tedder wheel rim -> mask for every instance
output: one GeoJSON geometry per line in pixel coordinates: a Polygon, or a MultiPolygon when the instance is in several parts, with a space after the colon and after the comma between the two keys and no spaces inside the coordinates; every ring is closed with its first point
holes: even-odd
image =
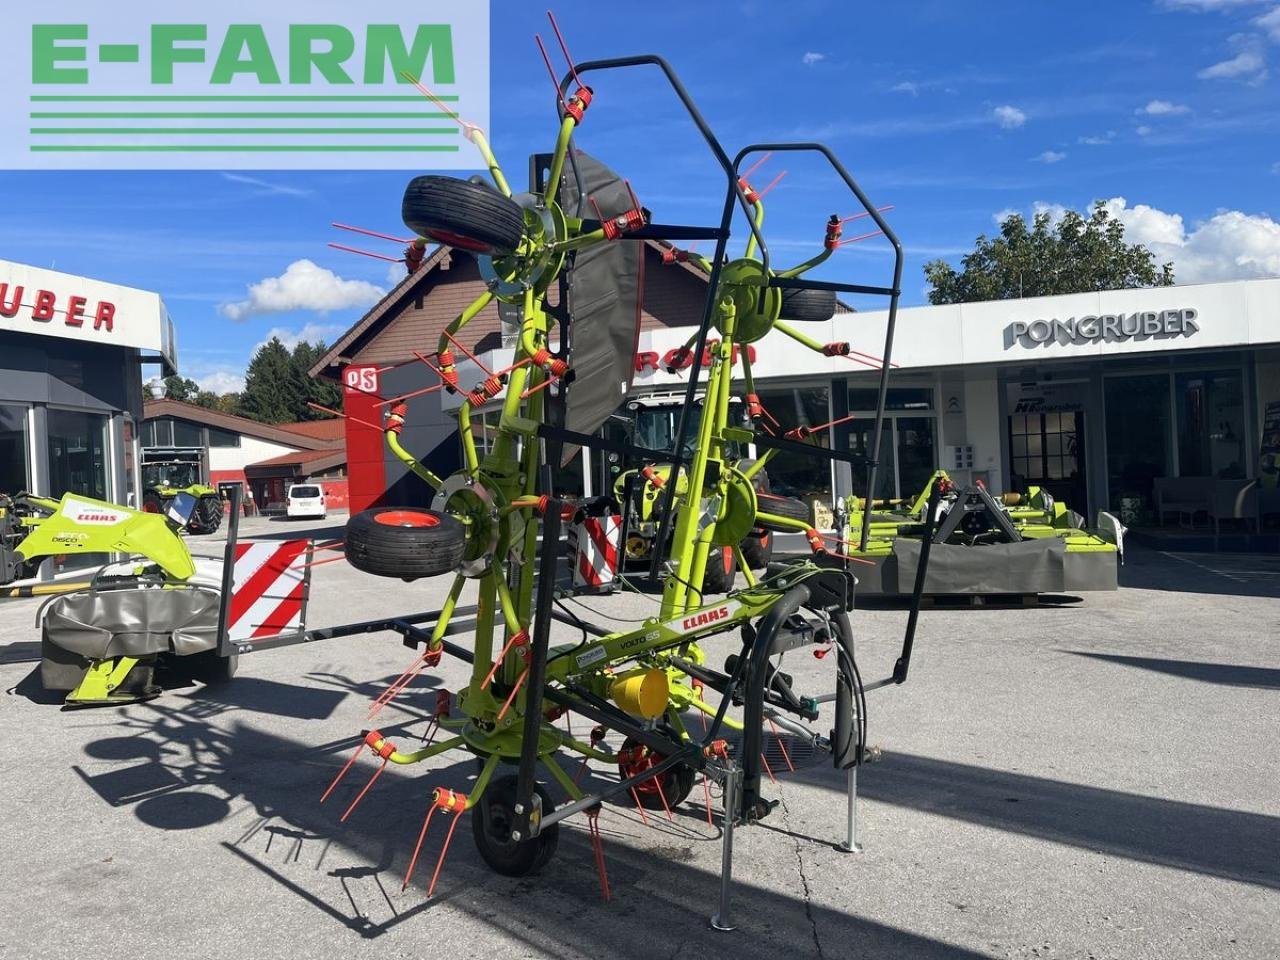
{"type": "MultiPolygon", "coordinates": [[[[491,783],[472,812],[472,828],[478,851],[485,862],[498,873],[509,876],[524,876],[538,871],[550,860],[558,844],[558,825],[552,825],[534,837],[517,840],[512,840],[512,830],[516,823],[514,810],[517,782],[516,776],[508,775],[497,779],[491,783]]],[[[544,811],[550,811],[554,806],[545,789],[539,784],[534,787],[541,799],[544,811]]]]}
{"type": "MultiPolygon", "coordinates": [[[[692,788],[694,780],[694,770],[686,764],[678,764],[642,782],[633,788],[641,806],[651,809],[673,808],[685,800],[692,788]]],[[[623,780],[642,775],[662,761],[663,757],[646,746],[627,738],[620,751],[619,770],[623,780]]]]}
{"type": "Polygon", "coordinates": [[[376,523],[387,526],[422,528],[429,528],[438,526],[440,522],[439,518],[430,514],[404,510],[389,510],[376,515],[372,518],[376,523]]]}

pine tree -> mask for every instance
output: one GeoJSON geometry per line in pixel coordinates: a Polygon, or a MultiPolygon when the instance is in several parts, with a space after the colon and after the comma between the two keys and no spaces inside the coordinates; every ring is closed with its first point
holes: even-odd
{"type": "MultiPolygon", "coordinates": [[[[291,357],[291,361],[298,375],[306,386],[305,400],[333,409],[341,409],[342,395],[338,385],[329,380],[309,377],[309,371],[326,352],[327,348],[323,341],[319,341],[314,344],[300,341],[295,347],[291,357]]],[[[328,415],[304,404],[303,409],[299,411],[299,420],[327,419],[328,415]]]]}
{"type": "Polygon", "coordinates": [[[245,388],[240,397],[240,411],[242,415],[267,423],[279,423],[295,421],[303,417],[301,411],[306,410],[307,384],[304,376],[300,374],[289,351],[278,337],[274,337],[253,355],[246,373],[245,388]]]}

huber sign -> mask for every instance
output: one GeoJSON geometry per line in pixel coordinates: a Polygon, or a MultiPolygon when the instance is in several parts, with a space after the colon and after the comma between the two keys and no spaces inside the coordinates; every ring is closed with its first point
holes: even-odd
{"type": "Polygon", "coordinates": [[[1190,337],[1199,331],[1196,309],[1182,308],[1153,312],[1134,312],[1127,314],[1103,314],[1061,319],[1039,319],[1031,321],[1013,321],[1005,329],[1005,349],[1017,344],[1027,347],[1057,343],[1062,345],[1098,342],[1117,342],[1190,337]]]}
{"type": "Polygon", "coordinates": [[[88,319],[92,324],[92,330],[113,331],[116,308],[114,303],[102,299],[91,305],[89,298],[78,294],[60,294],[56,291],[45,289],[29,290],[22,285],[0,282],[0,319],[16,319],[21,313],[25,319],[40,323],[53,323],[56,315],[67,327],[83,327],[88,319]]]}
{"type": "Polygon", "coordinates": [[[0,337],[10,333],[75,340],[106,346],[157,351],[171,367],[176,366],[176,347],[172,321],[160,297],[156,293],[8,261],[0,260],[0,337]]]}

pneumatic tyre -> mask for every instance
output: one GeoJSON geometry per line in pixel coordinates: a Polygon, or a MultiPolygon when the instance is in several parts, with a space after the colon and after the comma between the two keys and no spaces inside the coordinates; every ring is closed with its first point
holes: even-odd
{"type": "Polygon", "coordinates": [[[783,289],[780,315],[780,319],[798,321],[821,321],[830,319],[835,314],[837,303],[835,291],[815,289],[783,289]]]}
{"type": "MultiPolygon", "coordinates": [[[[473,836],[480,856],[491,869],[504,876],[521,877],[538,871],[550,861],[558,844],[558,824],[545,828],[535,837],[516,841],[510,837],[516,822],[517,776],[506,775],[492,781],[472,811],[473,836]]],[[[535,784],[544,815],[554,810],[553,800],[541,784],[535,784]]]]}
{"type": "Polygon", "coordinates": [[[210,534],[216,532],[220,527],[223,516],[222,499],[214,495],[208,495],[200,497],[187,529],[192,533],[201,534],[210,534]]]}
{"type": "Polygon", "coordinates": [[[465,544],[465,529],[462,523],[450,515],[422,508],[376,508],[354,515],[347,523],[345,537],[345,555],[351,565],[367,573],[406,580],[433,576],[452,571],[462,562],[465,544]]]}
{"type": "Polygon", "coordinates": [[[402,218],[405,224],[419,235],[452,247],[478,254],[499,256],[512,253],[519,245],[524,233],[524,215],[521,207],[509,198],[485,185],[446,176],[425,175],[414,178],[407,187],[402,202],[402,218]]]}
{"type": "MultiPolygon", "coordinates": [[[[686,800],[694,786],[696,773],[694,768],[684,763],[677,764],[634,787],[634,798],[644,809],[657,810],[672,809],[686,800]]],[[[628,737],[618,752],[621,778],[627,779],[644,773],[659,763],[665,756],[628,737]]],[[[662,732],[674,737],[674,731],[664,724],[662,732]]]]}
{"type": "MultiPolygon", "coordinates": [[[[810,509],[801,501],[797,499],[770,494],[757,494],[758,512],[803,522],[807,526],[811,524],[810,509]]],[[[758,516],[759,526],[767,530],[775,530],[796,533],[795,528],[772,524],[758,516]]]]}
{"type": "Polygon", "coordinates": [[[733,589],[736,580],[737,566],[733,549],[729,547],[714,547],[708,553],[701,591],[702,595],[724,594],[733,589]]]}
{"type": "Polygon", "coordinates": [[[757,529],[747,536],[743,541],[740,547],[747,565],[753,570],[766,568],[773,558],[774,540],[771,530],[757,529]]]}
{"type": "Polygon", "coordinates": [[[235,676],[238,666],[238,655],[221,657],[216,649],[201,652],[184,657],[176,658],[175,668],[190,678],[206,685],[216,685],[230,682],[235,676]]]}

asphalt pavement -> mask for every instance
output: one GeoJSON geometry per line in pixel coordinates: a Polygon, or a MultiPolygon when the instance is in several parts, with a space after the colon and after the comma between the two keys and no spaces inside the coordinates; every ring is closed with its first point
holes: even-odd
{"type": "MultiPolygon", "coordinates": [[[[709,826],[701,784],[671,818],[608,804],[600,818],[612,900],[604,903],[583,817],[565,821],[555,857],[539,876],[510,880],[487,871],[475,851],[468,822],[459,823],[432,900],[424,896],[448,823],[436,816],[412,885],[400,886],[434,786],[466,790],[475,762],[456,753],[420,766],[388,769],[345,824],[338,817],[376,766],[368,756],[326,805],[319,797],[367,728],[369,704],[416,656],[392,633],[337,639],[245,656],[235,681],[222,688],[179,683],[148,704],[63,712],[38,686],[37,600],[0,604],[0,957],[84,959],[413,957],[748,958],[1273,958],[1280,956],[1280,559],[1132,551],[1120,591],[1026,609],[931,610],[923,613],[910,680],[868,694],[870,738],[884,757],[859,773],[861,853],[843,853],[844,777],[821,758],[796,754],[792,774],[771,747],[779,807],[763,823],[737,830],[730,918],[737,931],[712,931],[721,856],[718,800],[709,826]]],[[[368,577],[340,562],[315,567],[309,622],[316,626],[432,609],[442,599],[448,578],[412,583],[368,577]]],[[[455,690],[466,680],[465,665],[450,660],[421,676],[375,722],[407,744],[422,734],[440,688],[455,690]]],[[[878,608],[854,612],[860,667],[867,681],[888,675],[901,642],[905,610],[878,608]]],[[[622,626],[654,611],[654,597],[630,594],[584,602],[602,621],[622,626]]],[[[340,534],[343,516],[320,524],[248,520],[244,532],[263,538],[340,534]]],[[[831,689],[833,665],[796,650],[785,665],[807,693],[831,689]]],[[[707,645],[713,663],[737,646],[727,637],[707,645]]]]}

